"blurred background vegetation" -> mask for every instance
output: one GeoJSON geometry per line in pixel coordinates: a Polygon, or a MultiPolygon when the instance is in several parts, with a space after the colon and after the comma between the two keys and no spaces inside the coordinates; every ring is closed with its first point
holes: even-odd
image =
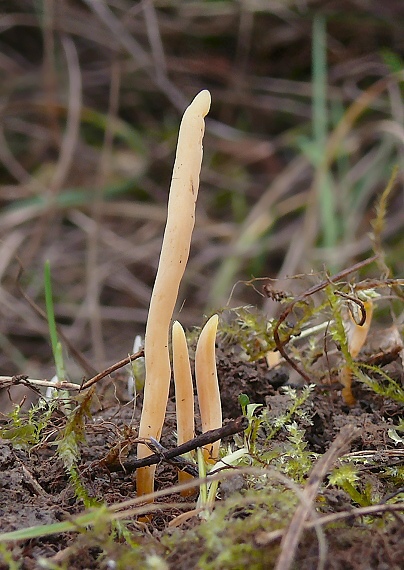
{"type": "MultiPolygon", "coordinates": [[[[371,254],[371,223],[377,198],[388,183],[395,165],[399,166],[383,236],[387,260],[396,276],[403,276],[404,219],[403,202],[404,107],[403,103],[404,9],[403,0],[295,0],[183,1],[176,0],[18,0],[0,2],[0,75],[1,111],[0,134],[0,374],[26,373],[34,376],[53,374],[47,324],[31,304],[44,308],[43,266],[50,259],[56,317],[69,341],[85,355],[95,370],[130,354],[135,334],[143,333],[164,228],[167,198],[180,118],[184,108],[201,88],[212,92],[212,106],[207,123],[196,227],[179,303],[180,319],[185,326],[201,325],[208,310],[225,306],[232,291],[230,306],[250,303],[269,313],[272,309],[255,290],[237,281],[260,277],[281,278],[277,288],[302,289],[298,281],[288,282],[282,278],[325,268],[335,272],[371,254]]],[[[92,373],[90,368],[76,371],[77,375],[92,373]]]]}

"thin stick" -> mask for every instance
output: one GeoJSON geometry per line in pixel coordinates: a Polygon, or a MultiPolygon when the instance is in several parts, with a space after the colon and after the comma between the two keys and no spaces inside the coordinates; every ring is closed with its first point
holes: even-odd
{"type": "Polygon", "coordinates": [[[0,376],[0,387],[5,387],[10,385],[21,384],[29,385],[31,384],[40,386],[51,387],[56,389],[77,390],[83,391],[118,369],[126,365],[130,364],[137,359],[144,356],[144,352],[143,349],[117,362],[91,378],[80,385],[78,384],[66,382],[52,382],[45,380],[40,380],[30,379],[25,375],[17,375],[12,377],[8,376],[0,376]]]}
{"type": "MultiPolygon", "coordinates": [[[[306,521],[304,524],[304,529],[311,529],[318,525],[325,525],[348,519],[357,518],[370,515],[373,516],[380,515],[386,513],[392,513],[404,511],[404,502],[399,503],[389,504],[378,504],[330,514],[318,517],[315,521],[306,521]]],[[[261,532],[256,535],[254,541],[259,548],[264,548],[268,546],[273,542],[281,538],[285,533],[285,529],[278,529],[270,532],[265,531],[261,532]]]]}
{"type": "Polygon", "coordinates": [[[0,376],[0,388],[6,388],[11,386],[20,384],[32,388],[35,386],[40,386],[60,390],[75,390],[79,391],[82,387],[78,384],[67,382],[54,382],[47,380],[34,379],[30,378],[26,375],[20,374],[21,375],[9,376],[0,376]]]}
{"type": "Polygon", "coordinates": [[[133,363],[131,362],[145,355],[143,349],[135,353],[130,355],[124,359],[121,360],[107,368],[103,371],[97,374],[90,379],[83,383],[80,390],[84,390],[88,388],[113,372],[124,366],[133,363]]]}
{"type": "Polygon", "coordinates": [[[23,384],[29,387],[37,386],[50,387],[57,389],[82,391],[88,388],[113,372],[139,358],[144,356],[143,350],[141,350],[136,353],[132,354],[102,371],[80,385],[75,383],[67,382],[52,382],[47,380],[31,379],[26,375],[4,376],[0,376],[0,388],[5,388],[12,385],[23,384]]]}
{"type": "Polygon", "coordinates": [[[284,358],[300,376],[302,376],[306,382],[310,383],[312,380],[310,376],[303,370],[296,363],[287,353],[284,347],[290,339],[288,338],[281,341],[279,334],[279,329],[281,325],[292,311],[297,302],[302,301],[325,288],[329,283],[334,283],[354,272],[372,263],[378,259],[378,255],[375,255],[352,266],[351,267],[329,277],[320,283],[313,286],[297,297],[287,306],[280,316],[274,328],[273,334],[276,346],[276,348],[284,358]]]}
{"type": "MultiPolygon", "coordinates": [[[[161,461],[170,461],[179,456],[201,447],[245,430],[248,426],[248,420],[244,415],[234,420],[219,428],[208,431],[172,449],[165,449],[163,446],[159,447],[159,452],[140,459],[130,459],[120,464],[109,466],[110,471],[116,471],[124,469],[128,474],[139,468],[152,465],[157,464],[161,461]]],[[[193,465],[188,462],[186,464],[181,462],[181,465],[193,465]]]]}
{"type": "Polygon", "coordinates": [[[151,437],[149,442],[147,442],[148,447],[153,451],[153,453],[159,457],[161,461],[165,461],[170,464],[177,468],[179,471],[184,472],[194,477],[198,477],[199,474],[198,467],[183,457],[179,456],[168,460],[166,456],[169,450],[165,447],[157,440],[155,438],[151,437]]]}

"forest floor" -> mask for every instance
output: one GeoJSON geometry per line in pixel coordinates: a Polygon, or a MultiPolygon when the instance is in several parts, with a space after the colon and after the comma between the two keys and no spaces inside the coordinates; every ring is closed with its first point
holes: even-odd
{"type": "MultiPolygon", "coordinates": [[[[3,563],[0,568],[67,568],[77,570],[91,568],[209,568],[222,569],[254,568],[399,569],[404,558],[403,489],[403,441],[399,429],[402,404],[377,393],[360,383],[354,383],[356,404],[350,407],[345,404],[340,391],[341,385],[324,371],[324,381],[310,388],[284,386],[292,381],[289,369],[282,363],[270,371],[264,358],[252,364],[239,357],[236,346],[218,339],[217,362],[225,422],[241,415],[240,393],[247,394],[250,402],[262,405],[250,416],[250,431],[227,438],[225,442],[232,450],[248,443],[248,459],[224,473],[213,510],[194,514],[196,495],[185,498],[176,491],[177,469],[162,459],[157,468],[156,489],[162,492],[155,505],[136,505],[136,485],[131,461],[136,453],[136,433],[141,407],[141,395],[135,408],[125,395],[127,376],[122,370],[100,382],[95,393],[77,399],[75,431],[80,449],[73,460],[77,480],[67,468],[60,445],[70,432],[61,399],[49,413],[49,403],[28,418],[3,419],[0,447],[0,497],[2,534],[32,526],[25,540],[8,540],[2,548],[3,563]],[[37,445],[18,445],[18,439],[27,435],[21,426],[40,424],[45,412],[47,416],[37,445]],[[91,522],[87,525],[81,520],[84,504],[93,508],[91,522]],[[70,532],[59,532],[55,523],[73,521],[70,532]],[[157,509],[147,521],[137,516],[149,508],[157,509]]],[[[385,373],[402,386],[403,368],[400,347],[390,339],[391,346],[378,351],[368,348],[361,353],[363,362],[378,361],[385,373]]],[[[175,423],[174,400],[171,396],[162,441],[166,448],[175,447],[175,423]]],[[[389,331],[380,331],[378,344],[389,336],[389,331]]]]}

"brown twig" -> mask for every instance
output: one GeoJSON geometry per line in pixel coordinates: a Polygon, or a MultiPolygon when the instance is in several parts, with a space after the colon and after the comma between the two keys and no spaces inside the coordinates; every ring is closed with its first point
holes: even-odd
{"type": "Polygon", "coordinates": [[[83,383],[80,390],[84,390],[88,388],[113,372],[119,369],[137,359],[144,356],[144,352],[143,349],[135,353],[130,355],[107,368],[102,371],[83,383]]]}
{"type": "Polygon", "coordinates": [[[86,381],[81,385],[68,382],[53,382],[46,380],[29,379],[27,375],[5,376],[0,376],[0,388],[8,387],[12,385],[23,384],[32,388],[35,386],[49,387],[60,390],[75,390],[82,391],[90,387],[106,376],[139,358],[144,356],[143,350],[137,351],[137,353],[130,355],[124,359],[114,364],[86,381]]]}
{"type": "MultiPolygon", "coordinates": [[[[294,514],[287,530],[283,537],[281,544],[281,551],[274,570],[287,570],[291,567],[300,538],[304,529],[305,521],[310,511],[313,502],[318,492],[319,487],[327,472],[338,457],[342,454],[344,450],[356,436],[360,430],[351,425],[348,425],[343,427],[338,435],[328,450],[318,461],[310,473],[305,489],[304,488],[302,499],[294,514]]],[[[313,526],[316,526],[315,521],[313,526]]]]}
{"type": "MultiPolygon", "coordinates": [[[[127,460],[121,464],[117,464],[109,467],[110,471],[116,471],[124,469],[128,474],[139,468],[152,465],[157,464],[161,461],[171,461],[179,456],[201,447],[245,430],[248,426],[248,420],[244,415],[234,420],[219,428],[208,431],[172,449],[167,449],[161,446],[158,453],[155,453],[147,457],[139,459],[131,459],[127,460]]],[[[189,466],[194,467],[190,462],[176,462],[178,467],[182,470],[190,471],[184,467],[189,466]]],[[[195,471],[190,474],[195,475],[195,471]]]]}
{"type": "Polygon", "coordinates": [[[357,323],[357,319],[354,316],[353,312],[350,308],[350,312],[353,319],[355,323],[356,324],[361,327],[365,324],[367,316],[367,312],[365,307],[365,303],[359,299],[340,291],[336,291],[335,294],[341,297],[350,301],[358,306],[361,314],[361,317],[357,323]]]}
{"type": "Polygon", "coordinates": [[[147,442],[147,446],[153,451],[154,455],[157,455],[161,461],[164,461],[172,465],[181,471],[185,472],[194,477],[198,477],[199,473],[198,468],[195,464],[180,456],[171,458],[167,458],[168,449],[155,439],[151,437],[149,442],[147,442]]]}
{"type": "Polygon", "coordinates": [[[377,254],[348,268],[328,278],[320,283],[313,286],[297,297],[287,306],[280,316],[274,328],[273,332],[276,348],[284,358],[300,376],[302,376],[306,382],[310,383],[311,379],[308,374],[298,366],[298,365],[287,353],[284,347],[289,340],[289,337],[281,341],[279,334],[279,329],[281,325],[292,311],[295,305],[299,302],[303,301],[314,294],[324,289],[328,284],[336,282],[354,272],[372,263],[378,259],[377,254]]]}
{"type": "Polygon", "coordinates": [[[81,386],[78,384],[67,382],[54,382],[47,380],[33,379],[28,377],[27,375],[20,374],[13,376],[0,376],[0,389],[5,388],[16,385],[23,385],[36,390],[38,386],[60,390],[80,390],[81,386]]]}

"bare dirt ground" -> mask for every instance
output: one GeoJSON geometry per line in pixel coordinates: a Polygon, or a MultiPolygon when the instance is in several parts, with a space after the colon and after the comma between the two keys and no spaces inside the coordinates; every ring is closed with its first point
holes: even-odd
{"type": "MultiPolygon", "coordinates": [[[[330,522],[321,524],[320,537],[310,513],[304,517],[305,524],[293,557],[293,568],[399,569],[404,558],[404,524],[396,502],[403,493],[402,465],[404,449],[387,434],[402,418],[402,405],[377,394],[359,384],[355,384],[356,406],[348,407],[341,397],[339,384],[335,381],[315,388],[292,419],[304,435],[306,459],[311,456],[311,465],[299,488],[313,484],[310,471],[316,473],[320,460],[335,443],[342,429],[345,437],[320,478],[311,503],[320,518],[327,515],[330,522]],[[358,461],[354,486],[359,492],[357,496],[327,480],[342,454],[346,458],[356,457],[358,461]],[[365,509],[362,517],[355,513],[360,508],[365,509]],[[366,506],[376,510],[366,515],[366,506]]],[[[132,541],[129,547],[126,535],[116,536],[107,523],[98,522],[93,530],[51,534],[9,543],[10,553],[23,569],[49,567],[41,559],[53,562],[53,567],[74,569],[124,567],[135,563],[144,568],[152,567],[150,556],[157,556],[161,568],[242,568],[249,564],[254,568],[272,568],[282,551],[280,542],[299,506],[299,500],[287,498],[284,506],[280,496],[271,497],[273,483],[252,478],[240,466],[219,488],[216,509],[223,516],[204,521],[195,516],[175,527],[169,526],[184,509],[171,504],[188,502],[190,511],[196,496],[185,499],[173,490],[157,501],[161,507],[150,522],[139,522],[136,516],[125,516],[125,528],[132,541]],[[212,524],[219,538],[217,545],[207,536],[206,528],[212,524]],[[285,520],[273,520],[272,508],[284,512],[285,520]],[[227,548],[227,558],[217,559],[220,551],[222,557],[227,548]],[[237,544],[244,546],[239,552],[234,549],[237,544]]],[[[40,444],[24,449],[2,438],[0,450],[1,487],[1,532],[67,521],[83,511],[83,504],[77,496],[54,444],[67,421],[61,410],[55,409],[43,433],[40,444]]],[[[136,432],[141,404],[140,398],[134,411],[132,402],[118,401],[126,375],[118,373],[97,387],[100,398],[94,396],[92,416],[85,421],[85,440],[81,445],[78,470],[81,483],[90,497],[110,506],[136,497],[136,487],[130,461],[136,454],[136,432]]],[[[288,431],[284,427],[268,441],[267,427],[290,408],[291,398],[283,387],[291,379],[286,366],[270,371],[264,360],[253,363],[244,362],[235,356],[235,346],[219,343],[217,360],[225,418],[230,419],[240,415],[239,394],[245,392],[253,403],[261,403],[268,414],[269,424],[259,426],[252,464],[262,469],[271,468],[271,453],[275,462],[279,448],[287,458],[288,431]]],[[[162,459],[157,470],[156,489],[169,489],[177,483],[177,469],[162,459]]],[[[404,381],[400,355],[384,351],[385,367],[398,383],[404,381]]],[[[170,401],[162,442],[168,449],[175,446],[174,403],[170,401]]],[[[364,359],[368,361],[374,355],[364,352],[364,359]]],[[[227,442],[234,446],[232,436],[227,442]]]]}

